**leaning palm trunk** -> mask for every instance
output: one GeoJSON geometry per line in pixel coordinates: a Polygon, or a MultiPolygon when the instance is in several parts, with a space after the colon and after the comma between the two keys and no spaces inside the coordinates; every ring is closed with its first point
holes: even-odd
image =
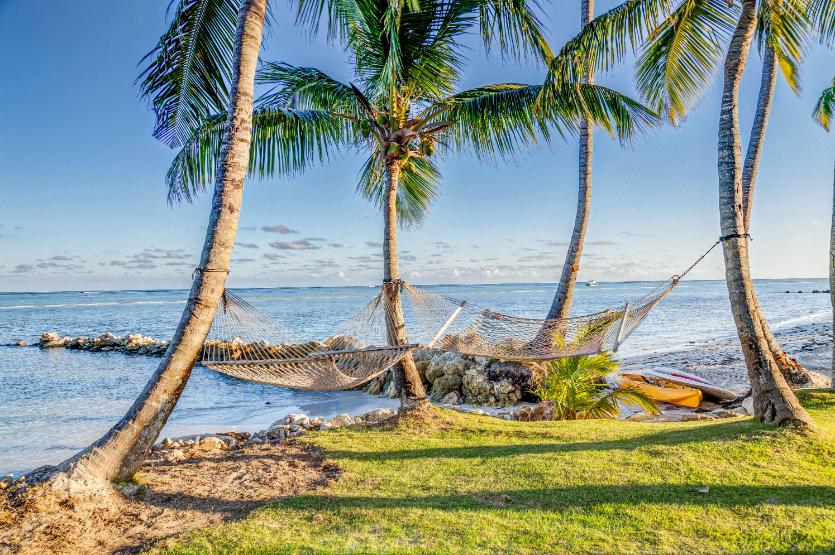
{"type": "MultiPolygon", "coordinates": [[[[833,180],[833,202],[830,247],[830,259],[829,276],[831,303],[833,310],[833,330],[835,330],[835,177],[833,180]]],[[[831,389],[835,390],[835,341],[833,341],[832,350],[831,377],[831,381],[830,385],[831,389]]]]}
{"type": "MultiPolygon", "coordinates": [[[[763,66],[758,100],[742,174],[742,187],[744,222],[746,232],[750,232],[752,206],[759,166],[762,154],[766,130],[773,100],[777,76],[776,55],[771,46],[766,46],[763,53],[763,66]]],[[[759,305],[756,306],[755,312],[760,321],[764,335],[774,358],[786,380],[793,385],[803,385],[809,383],[810,376],[807,370],[796,360],[785,353],[773,333],[759,305]]]]}
{"type": "Polygon", "coordinates": [[[207,335],[223,290],[235,240],[250,149],[255,71],[261,42],[267,0],[246,0],[240,8],[235,44],[231,105],[225,129],[210,218],[204,247],[185,309],[166,355],[142,392],[122,420],[100,439],[80,453],[56,467],[46,467],[32,473],[33,481],[54,478],[53,484],[71,491],[83,488],[91,490],[98,489],[107,481],[130,478],[140,466],[175,406],[185,386],[207,335]]]}
{"type": "MultiPolygon", "coordinates": [[[[397,202],[398,186],[402,163],[394,158],[386,161],[385,175],[386,179],[386,188],[384,212],[385,223],[384,240],[384,280],[386,311],[386,321],[389,343],[395,345],[408,344],[408,339],[402,305],[397,240],[397,202]]],[[[401,410],[411,410],[427,403],[425,390],[411,354],[407,354],[393,369],[393,380],[395,389],[399,392],[401,401],[401,410]]]]}
{"type": "Polygon", "coordinates": [[[724,66],[724,83],[719,126],[718,161],[720,209],[720,222],[722,235],[728,237],[722,242],[730,302],[753,390],[755,417],[762,422],[809,427],[813,426],[811,419],[799,403],[780,372],[765,338],[760,319],[757,315],[757,300],[750,276],[742,190],[741,153],[738,114],[738,96],[739,86],[756,26],[756,0],[743,0],[741,15],[731,40],[724,66]]]}
{"type": "MultiPolygon", "coordinates": [[[[583,246],[589,222],[591,206],[592,182],[593,128],[589,120],[585,118],[581,121],[579,136],[579,177],[578,200],[574,226],[557,290],[548,314],[547,319],[563,319],[569,317],[577,278],[580,267],[583,246]]],[[[581,0],[581,26],[585,27],[593,18],[594,0],[581,0]]],[[[587,82],[592,83],[592,74],[590,69],[585,78],[587,82]]]]}

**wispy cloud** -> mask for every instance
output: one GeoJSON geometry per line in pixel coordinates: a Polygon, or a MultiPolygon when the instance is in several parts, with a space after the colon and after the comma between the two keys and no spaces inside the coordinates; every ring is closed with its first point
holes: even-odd
{"type": "Polygon", "coordinates": [[[366,240],[365,245],[372,248],[382,248],[383,244],[379,242],[373,241],[367,241],[366,240]]]}
{"type": "Polygon", "coordinates": [[[254,243],[250,243],[236,242],[236,246],[243,248],[252,249],[258,249],[259,247],[258,245],[254,243]]]}
{"type": "Polygon", "coordinates": [[[311,250],[320,249],[321,247],[307,240],[300,240],[302,241],[288,242],[270,242],[269,246],[276,249],[281,250],[299,251],[304,250],[311,250]]]}
{"type": "Polygon", "coordinates": [[[270,226],[263,226],[261,229],[266,232],[284,234],[294,234],[299,232],[292,229],[282,224],[277,224],[270,226]]]}
{"type": "Polygon", "coordinates": [[[340,243],[328,243],[328,246],[334,248],[344,248],[345,246],[344,244],[340,243]]]}

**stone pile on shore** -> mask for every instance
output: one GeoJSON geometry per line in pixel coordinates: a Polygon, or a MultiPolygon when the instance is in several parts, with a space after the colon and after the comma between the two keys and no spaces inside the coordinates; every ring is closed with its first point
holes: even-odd
{"type": "MultiPolygon", "coordinates": [[[[485,357],[469,357],[450,352],[441,352],[430,350],[415,350],[413,354],[414,362],[431,401],[447,405],[471,404],[492,407],[507,407],[515,405],[524,400],[534,400],[529,391],[535,386],[535,382],[541,371],[540,366],[511,362],[503,362],[485,357]]],[[[400,395],[396,388],[390,371],[369,383],[365,390],[369,394],[395,398],[400,395]]]]}
{"type": "Polygon", "coordinates": [[[182,461],[202,452],[234,450],[249,446],[278,444],[311,431],[320,431],[347,426],[370,426],[379,424],[392,419],[397,415],[397,410],[389,408],[379,408],[354,417],[344,413],[327,420],[322,416],[312,417],[299,413],[292,413],[273,423],[266,429],[251,434],[244,432],[230,432],[194,435],[175,438],[166,438],[155,445],[152,450],[151,460],[172,463],[182,461]]]}
{"type": "Polygon", "coordinates": [[[128,354],[150,356],[163,356],[171,341],[156,339],[138,334],[119,336],[109,332],[96,337],[63,337],[54,332],[44,332],[37,345],[42,349],[59,348],[97,352],[106,352],[113,351],[128,354]]]}

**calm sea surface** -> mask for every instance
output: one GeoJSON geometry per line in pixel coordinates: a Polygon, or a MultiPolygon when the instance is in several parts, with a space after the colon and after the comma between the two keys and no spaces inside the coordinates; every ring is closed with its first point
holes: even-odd
{"type": "MultiPolygon", "coordinates": [[[[7,346],[21,340],[32,343],[46,330],[70,336],[139,333],[158,338],[169,338],[183,309],[186,291],[117,291],[105,292],[0,293],[0,403],[0,475],[27,470],[40,465],[57,463],[100,436],[121,417],[155,368],[159,360],[113,353],[90,353],[7,346]]],[[[386,403],[358,392],[303,392],[240,381],[197,366],[164,433],[174,435],[215,430],[255,430],[288,413],[300,410],[310,414],[329,416],[341,412],[357,412],[386,403]]],[[[696,341],[731,336],[734,332],[724,281],[686,281],[670,295],[620,349],[623,356],[676,349],[696,341]]],[[[250,303],[299,333],[298,339],[325,337],[374,297],[374,288],[289,288],[238,290],[250,303]]],[[[829,295],[807,293],[828,288],[826,280],[770,280],[757,282],[757,290],[769,320],[775,328],[806,322],[827,321],[830,317],[829,295]],[[808,292],[804,294],[784,294],[785,290],[808,292]]],[[[509,314],[540,318],[547,310],[554,287],[543,283],[469,286],[435,286],[426,288],[509,314]]],[[[578,286],[574,314],[595,312],[643,295],[658,284],[649,282],[601,283],[597,288],[578,286]]]]}

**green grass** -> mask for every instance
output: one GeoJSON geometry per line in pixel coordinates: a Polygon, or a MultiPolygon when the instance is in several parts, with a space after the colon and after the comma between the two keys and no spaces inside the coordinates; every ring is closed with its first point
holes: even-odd
{"type": "Polygon", "coordinates": [[[750,419],[660,424],[596,421],[519,423],[448,412],[440,413],[444,423],[431,431],[419,432],[406,427],[384,430],[341,429],[306,437],[304,441],[325,449],[328,459],[345,470],[323,493],[293,497],[260,509],[245,520],[190,534],[165,546],[168,553],[382,552],[653,553],[803,553],[835,552],[835,394],[819,391],[802,393],[802,400],[818,424],[818,431],[809,437],[752,423],[750,419]],[[696,491],[708,485],[708,494],[696,491]]]}

